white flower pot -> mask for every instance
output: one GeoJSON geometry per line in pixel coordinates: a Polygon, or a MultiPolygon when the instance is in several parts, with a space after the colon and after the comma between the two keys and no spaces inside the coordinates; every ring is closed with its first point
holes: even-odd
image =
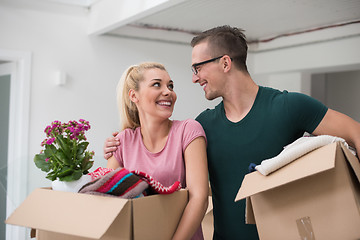
{"type": "Polygon", "coordinates": [[[73,181],[69,182],[61,181],[57,179],[53,181],[52,182],[52,189],[57,191],[74,192],[78,192],[82,186],[83,186],[92,180],[90,175],[83,175],[80,179],[73,181]]]}

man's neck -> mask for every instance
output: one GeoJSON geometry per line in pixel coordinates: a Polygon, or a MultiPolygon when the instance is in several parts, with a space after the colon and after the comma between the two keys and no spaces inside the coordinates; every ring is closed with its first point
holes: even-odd
{"type": "Polygon", "coordinates": [[[259,86],[253,81],[249,75],[242,75],[242,79],[233,79],[230,85],[231,87],[226,93],[223,97],[223,101],[226,116],[230,122],[238,122],[242,120],[250,111],[255,101],[259,88],[259,86]]]}

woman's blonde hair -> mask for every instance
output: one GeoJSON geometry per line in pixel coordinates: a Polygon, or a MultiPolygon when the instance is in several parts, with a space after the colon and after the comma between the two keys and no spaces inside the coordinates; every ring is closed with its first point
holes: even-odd
{"type": "Polygon", "coordinates": [[[154,62],[145,62],[138,65],[131,66],[123,73],[121,78],[117,86],[117,101],[121,124],[121,130],[128,128],[134,129],[140,126],[140,122],[138,110],[135,104],[130,100],[129,95],[129,91],[132,89],[138,92],[139,88],[139,83],[144,80],[143,77],[145,71],[151,69],[155,68],[166,71],[165,67],[162,64],[154,62]]]}

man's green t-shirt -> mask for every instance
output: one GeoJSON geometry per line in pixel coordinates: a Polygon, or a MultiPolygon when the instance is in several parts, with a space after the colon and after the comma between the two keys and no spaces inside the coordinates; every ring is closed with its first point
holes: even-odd
{"type": "Polygon", "coordinates": [[[302,136],[305,132],[312,133],[320,123],[327,111],[327,107],[318,101],[306,95],[299,93],[282,92],[274,89],[260,86],[254,103],[248,114],[240,122],[234,123],[226,119],[223,102],[219,103],[214,109],[207,109],[196,118],[204,128],[207,138],[207,150],[210,182],[213,196],[214,214],[214,239],[259,239],[255,225],[245,224],[245,200],[234,202],[237,192],[248,169],[250,163],[260,164],[262,160],[276,156],[282,151],[284,147],[302,136]]]}

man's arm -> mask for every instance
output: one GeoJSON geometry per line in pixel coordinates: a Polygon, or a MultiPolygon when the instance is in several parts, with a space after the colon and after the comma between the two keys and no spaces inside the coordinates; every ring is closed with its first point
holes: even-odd
{"type": "Polygon", "coordinates": [[[354,120],[348,116],[339,112],[335,111],[329,108],[324,117],[312,134],[317,135],[328,135],[340,137],[344,139],[348,144],[356,149],[359,156],[360,150],[360,123],[354,120]]]}

